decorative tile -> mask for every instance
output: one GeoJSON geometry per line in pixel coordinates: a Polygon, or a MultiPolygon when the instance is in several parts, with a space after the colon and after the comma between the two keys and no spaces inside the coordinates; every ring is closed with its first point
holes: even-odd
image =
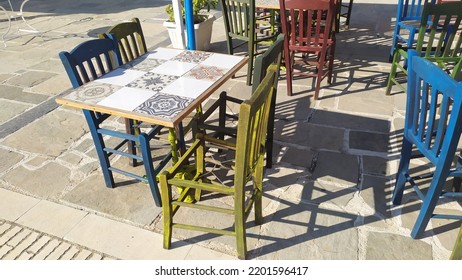
{"type": "Polygon", "coordinates": [[[127,85],[127,87],[139,88],[149,90],[156,92],[160,91],[165,87],[170,84],[178,78],[177,76],[161,75],[162,74],[152,73],[146,73],[145,75],[135,80],[127,85]]]}
{"type": "Polygon", "coordinates": [[[183,76],[193,78],[199,80],[208,80],[215,81],[223,77],[227,70],[225,69],[219,68],[215,66],[208,66],[198,65],[186,74],[183,76]]]}
{"type": "Polygon", "coordinates": [[[201,63],[201,65],[205,65],[221,67],[221,68],[230,69],[232,68],[240,62],[245,59],[244,57],[240,56],[234,56],[230,55],[218,54],[215,53],[201,63]]]}
{"type": "Polygon", "coordinates": [[[172,60],[177,61],[193,63],[199,63],[205,60],[211,56],[213,54],[209,53],[201,52],[187,51],[185,51],[183,52],[172,59],[172,60]]]}
{"type": "Polygon", "coordinates": [[[133,61],[123,65],[134,70],[137,70],[146,72],[150,71],[161,64],[165,62],[167,60],[155,59],[151,59],[146,56],[145,56],[133,61]]]}
{"type": "Polygon", "coordinates": [[[148,58],[153,59],[158,59],[169,60],[173,58],[183,52],[185,51],[183,50],[177,49],[163,48],[159,48],[155,50],[148,53],[147,56],[148,58]]]}
{"type": "Polygon", "coordinates": [[[173,118],[191,103],[194,100],[190,98],[160,93],[153,96],[135,109],[134,111],[137,112],[159,117],[169,119],[173,118]]]}
{"type": "Polygon", "coordinates": [[[185,62],[175,61],[168,61],[151,70],[150,72],[167,75],[180,76],[181,76],[196,66],[197,64],[185,62]]]}
{"type": "Polygon", "coordinates": [[[106,98],[97,103],[100,105],[109,107],[123,110],[132,111],[138,106],[147,100],[155,94],[155,92],[147,90],[140,89],[134,88],[128,88],[124,87],[106,98]]]}
{"type": "Polygon", "coordinates": [[[97,103],[122,88],[119,86],[108,84],[90,83],[85,84],[76,89],[65,97],[69,99],[76,101],[88,103],[93,104],[97,103]]]}
{"type": "Polygon", "coordinates": [[[120,68],[118,68],[103,76],[96,80],[94,82],[112,84],[121,86],[125,86],[125,85],[142,76],[146,73],[145,72],[128,69],[120,68]]]}
{"type": "Polygon", "coordinates": [[[162,90],[163,93],[167,93],[169,94],[182,96],[192,98],[196,98],[207,90],[215,82],[208,80],[199,80],[192,78],[185,77],[181,77],[169,85],[162,90]]]}

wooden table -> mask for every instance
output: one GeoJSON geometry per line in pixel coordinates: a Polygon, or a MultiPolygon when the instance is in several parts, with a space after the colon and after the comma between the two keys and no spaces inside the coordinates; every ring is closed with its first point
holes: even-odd
{"type": "Polygon", "coordinates": [[[96,80],[70,91],[62,97],[56,99],[56,103],[86,110],[90,110],[164,126],[174,128],[226,81],[245,65],[247,58],[239,56],[206,52],[164,48],[159,48],[127,64],[120,67],[96,80]]]}

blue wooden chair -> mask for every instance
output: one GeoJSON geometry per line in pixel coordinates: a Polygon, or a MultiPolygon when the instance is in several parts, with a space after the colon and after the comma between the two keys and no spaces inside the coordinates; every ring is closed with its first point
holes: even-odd
{"type": "MultiPolygon", "coordinates": [[[[125,64],[139,57],[147,52],[147,46],[139,18],[133,18],[131,21],[118,23],[109,28],[105,33],[98,34],[98,38],[108,38],[109,34],[112,34],[117,41],[120,53],[122,63],[125,64]]],[[[127,133],[134,134],[132,133],[139,134],[140,130],[141,122],[125,118],[125,124],[127,133]]],[[[129,141],[128,148],[129,152],[136,154],[136,142],[129,141]]],[[[137,165],[136,159],[132,159],[129,163],[133,166],[137,165]]]]}
{"type": "MultiPolygon", "coordinates": [[[[171,154],[166,155],[161,161],[158,166],[154,169],[151,153],[150,140],[160,132],[162,126],[154,126],[148,131],[135,135],[133,128],[128,132],[120,132],[102,128],[101,124],[111,115],[107,114],[103,114],[83,109],[96,149],[105,181],[107,187],[112,188],[115,186],[113,172],[120,173],[135,179],[149,184],[154,200],[157,206],[161,206],[161,202],[160,195],[156,180],[156,175],[165,165],[171,159],[171,154]],[[133,161],[138,161],[143,162],[145,168],[146,176],[142,176],[111,166],[110,159],[114,155],[119,155],[127,157],[133,161]],[[124,147],[136,142],[140,144],[141,150],[141,155],[137,155],[131,151],[125,152],[124,147]],[[106,135],[122,140],[117,144],[108,148],[103,138],[106,135]]],[[[96,79],[118,67],[122,62],[117,41],[113,35],[109,33],[108,38],[90,40],[82,43],[69,52],[65,51],[58,53],[71,82],[73,87],[76,88],[86,83],[96,79]]]]}
{"type": "Polygon", "coordinates": [[[423,202],[420,212],[411,234],[412,238],[416,238],[422,234],[431,218],[462,219],[462,216],[437,214],[432,214],[440,197],[462,198],[462,192],[444,192],[443,187],[448,177],[462,177],[462,170],[453,167],[453,161],[462,129],[462,83],[456,81],[432,62],[419,56],[416,50],[409,50],[407,103],[406,108],[405,125],[403,135],[403,141],[399,166],[393,196],[393,205],[401,204],[405,184],[409,182],[423,202]],[[426,193],[420,190],[416,180],[409,175],[410,158],[414,147],[436,167],[432,177],[430,185],[426,193]]]}
{"type": "MultiPolygon", "coordinates": [[[[396,22],[392,41],[392,45],[390,53],[389,61],[391,62],[396,49],[398,44],[404,44],[403,48],[404,47],[410,48],[414,45],[415,37],[416,33],[419,27],[419,22],[420,24],[424,4],[430,2],[427,0],[398,0],[396,18],[396,22]],[[407,30],[406,34],[401,33],[403,30],[407,30]]],[[[434,4],[436,0],[429,1],[434,4]]]]}

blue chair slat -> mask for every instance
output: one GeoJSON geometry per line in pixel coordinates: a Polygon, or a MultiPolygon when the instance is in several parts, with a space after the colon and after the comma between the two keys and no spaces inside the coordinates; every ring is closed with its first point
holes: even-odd
{"type": "Polygon", "coordinates": [[[409,50],[408,80],[406,114],[401,155],[393,197],[393,204],[401,204],[405,183],[409,182],[423,201],[421,209],[411,235],[414,239],[422,234],[431,218],[439,218],[462,219],[462,216],[452,215],[437,215],[433,213],[438,201],[441,196],[457,198],[462,197],[461,193],[443,192],[444,185],[448,177],[461,176],[460,170],[451,170],[462,130],[462,82],[458,82],[430,61],[419,56],[417,51],[409,50]],[[409,167],[413,146],[436,167],[427,193],[420,191],[417,184],[409,174],[409,167]]]}

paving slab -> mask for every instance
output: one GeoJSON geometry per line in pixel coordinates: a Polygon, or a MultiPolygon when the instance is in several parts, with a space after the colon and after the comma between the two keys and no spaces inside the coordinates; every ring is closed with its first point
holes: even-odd
{"type": "Polygon", "coordinates": [[[34,196],[45,198],[55,199],[59,197],[62,191],[66,189],[70,183],[70,179],[71,171],[66,167],[54,162],[50,162],[34,170],[31,170],[23,166],[19,166],[13,169],[2,176],[2,180],[15,187],[34,196]]]}
{"type": "Polygon", "coordinates": [[[110,220],[94,215],[87,215],[76,227],[64,237],[65,240],[108,253],[116,258],[137,260],[146,259],[185,259],[192,246],[181,242],[178,242],[174,248],[170,250],[166,250],[162,248],[162,235],[143,229],[130,226],[124,223],[110,220]]]}
{"type": "Polygon", "coordinates": [[[102,175],[99,170],[95,174],[91,175],[85,179],[79,184],[67,192],[61,199],[65,202],[107,215],[142,226],[149,226],[161,212],[161,208],[155,205],[149,186],[143,183],[134,183],[132,179],[130,181],[111,189],[106,187],[102,175]]]}
{"type": "Polygon", "coordinates": [[[27,226],[42,232],[58,237],[63,237],[79,223],[88,213],[80,210],[75,209],[52,202],[44,200],[42,200],[16,221],[18,224],[27,226]]]}
{"type": "Polygon", "coordinates": [[[33,153],[37,153],[55,158],[68,149],[70,145],[88,132],[87,125],[82,114],[70,114],[60,110],[56,110],[33,122],[16,133],[15,133],[4,139],[2,143],[3,145],[33,153]],[[31,143],[30,139],[35,139],[31,143]]]}
{"type": "Polygon", "coordinates": [[[366,259],[369,260],[432,260],[432,246],[420,240],[414,240],[408,236],[396,234],[376,232],[369,232],[367,240],[367,248],[366,259]]]}
{"type": "Polygon", "coordinates": [[[40,200],[35,198],[2,188],[0,188],[0,197],[2,201],[0,204],[0,219],[5,219],[11,221],[15,221],[32,208],[40,202],[40,200]]]}

